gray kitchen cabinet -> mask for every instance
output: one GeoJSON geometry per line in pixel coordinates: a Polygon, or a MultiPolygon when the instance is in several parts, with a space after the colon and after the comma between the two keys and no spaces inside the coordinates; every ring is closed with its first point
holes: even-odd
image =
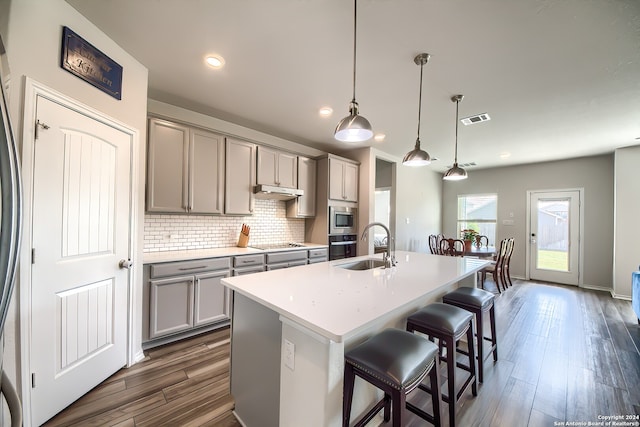
{"type": "Polygon", "coordinates": [[[180,276],[166,279],[150,280],[150,311],[149,338],[153,339],[162,336],[188,330],[193,328],[193,308],[194,304],[193,297],[194,276],[180,276]]]}
{"type": "Polygon", "coordinates": [[[359,168],[358,164],[345,160],[333,157],[329,157],[329,199],[356,202],[358,201],[358,176],[359,168]]]}
{"type": "Polygon", "coordinates": [[[256,144],[245,141],[227,138],[226,145],[226,163],[225,186],[225,214],[249,215],[253,214],[255,201],[253,190],[256,183],[256,144]]]}
{"type": "Polygon", "coordinates": [[[224,171],[224,137],[214,133],[159,119],[149,119],[149,130],[147,193],[147,212],[210,214],[221,214],[223,209],[224,171]]]}
{"type": "Polygon", "coordinates": [[[233,260],[233,275],[236,276],[255,273],[265,271],[265,267],[264,265],[265,259],[265,255],[261,253],[257,254],[235,256],[233,260]]]}
{"type": "Polygon", "coordinates": [[[314,217],[316,214],[316,194],[317,172],[317,161],[309,158],[298,156],[298,188],[304,191],[303,195],[287,202],[287,217],[296,218],[301,218],[314,217]]]}
{"type": "Polygon", "coordinates": [[[170,335],[187,332],[193,329],[228,320],[230,315],[230,303],[229,292],[221,283],[221,279],[230,276],[231,266],[231,261],[230,257],[151,264],[145,274],[149,279],[149,301],[148,305],[149,319],[148,338],[151,340],[170,335]]]}
{"type": "Polygon", "coordinates": [[[317,248],[313,249],[309,249],[308,254],[308,262],[309,264],[322,262],[328,261],[328,248],[317,248]]]}
{"type": "Polygon", "coordinates": [[[308,255],[306,250],[294,250],[292,251],[287,251],[267,252],[266,257],[266,267],[268,271],[273,270],[292,267],[307,264],[308,255]]]}
{"type": "Polygon", "coordinates": [[[261,146],[257,146],[257,184],[277,186],[289,188],[298,188],[298,168],[297,155],[290,153],[261,146]]]}

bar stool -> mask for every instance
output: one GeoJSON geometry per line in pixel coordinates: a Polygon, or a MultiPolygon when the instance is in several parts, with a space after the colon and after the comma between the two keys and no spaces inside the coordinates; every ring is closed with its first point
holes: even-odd
{"type": "Polygon", "coordinates": [[[346,353],[345,359],[343,406],[343,427],[349,427],[355,377],[357,376],[384,391],[384,397],[354,425],[363,427],[384,407],[384,422],[389,421],[391,413],[393,417],[392,426],[397,427],[403,426],[403,415],[405,407],[436,426],[441,426],[440,407],[440,385],[438,365],[438,347],[427,339],[398,329],[386,329],[346,353]],[[430,380],[433,409],[433,416],[421,409],[406,401],[406,395],[415,389],[429,374],[430,380]]]}
{"type": "Polygon", "coordinates": [[[459,307],[474,313],[476,321],[477,345],[478,375],[479,382],[483,383],[483,368],[484,362],[492,352],[494,361],[498,361],[494,300],[495,298],[493,293],[481,289],[468,287],[461,287],[443,296],[444,303],[459,307]],[[489,311],[491,337],[485,337],[483,328],[484,323],[483,314],[489,311]],[[491,347],[484,357],[484,340],[491,342],[491,347]]]}
{"type": "MultiPolygon", "coordinates": [[[[432,340],[437,337],[440,347],[446,347],[446,357],[441,356],[439,360],[447,362],[447,373],[448,395],[442,395],[442,401],[449,403],[449,422],[451,427],[455,427],[457,402],[471,384],[472,395],[477,397],[477,385],[474,346],[470,344],[468,352],[461,352],[469,357],[469,366],[456,362],[457,343],[466,333],[467,341],[473,343],[473,314],[466,310],[450,305],[442,303],[432,303],[411,315],[407,320],[407,331],[412,332],[417,331],[428,336],[432,340]],[[455,372],[457,366],[470,374],[456,394],[455,388],[455,372]]],[[[422,390],[431,391],[423,385],[419,385],[422,390]]]]}

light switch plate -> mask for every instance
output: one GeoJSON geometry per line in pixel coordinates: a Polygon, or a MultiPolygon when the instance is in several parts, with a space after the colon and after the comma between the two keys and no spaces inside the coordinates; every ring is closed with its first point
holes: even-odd
{"type": "Polygon", "coordinates": [[[286,339],[285,338],[284,343],[284,352],[283,356],[284,360],[284,365],[293,371],[295,368],[295,344],[286,339]]]}

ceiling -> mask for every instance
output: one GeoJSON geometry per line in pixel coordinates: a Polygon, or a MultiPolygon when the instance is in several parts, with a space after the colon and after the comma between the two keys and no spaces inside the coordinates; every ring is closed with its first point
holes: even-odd
{"type": "Polygon", "coordinates": [[[459,106],[461,118],[487,112],[492,120],[468,126],[459,125],[459,163],[477,163],[467,170],[610,153],[616,148],[640,144],[640,0],[359,0],[357,23],[357,78],[356,95],[361,114],[371,122],[375,133],[385,133],[384,142],[340,143],[332,139],[336,123],[347,114],[353,88],[353,2],[346,0],[67,0],[73,6],[149,69],[149,97],[219,118],[326,151],[336,152],[370,145],[400,158],[416,144],[420,69],[413,58],[422,51],[432,55],[424,70],[421,147],[437,159],[429,167],[442,172],[453,162],[455,135],[455,104],[449,99],[456,94],[465,94],[459,106]],[[212,52],[225,57],[225,66],[217,71],[205,65],[204,57],[212,52]],[[331,118],[321,118],[317,112],[326,105],[334,109],[331,118]]]}

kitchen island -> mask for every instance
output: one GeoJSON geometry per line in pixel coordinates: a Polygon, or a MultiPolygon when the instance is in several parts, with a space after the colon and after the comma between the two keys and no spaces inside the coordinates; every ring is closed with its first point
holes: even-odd
{"type": "MultiPolygon", "coordinates": [[[[489,264],[483,260],[398,251],[396,268],[386,269],[351,270],[343,267],[361,260],[382,258],[379,256],[365,256],[224,279],[222,283],[234,291],[231,348],[231,391],[236,403],[236,416],[247,426],[341,426],[343,362],[344,352],[386,327],[405,328],[405,318],[419,308],[442,297],[447,292],[461,285],[476,286],[476,272],[489,264]]],[[[354,418],[376,399],[378,391],[364,383],[357,381],[352,412],[354,418]]]]}

